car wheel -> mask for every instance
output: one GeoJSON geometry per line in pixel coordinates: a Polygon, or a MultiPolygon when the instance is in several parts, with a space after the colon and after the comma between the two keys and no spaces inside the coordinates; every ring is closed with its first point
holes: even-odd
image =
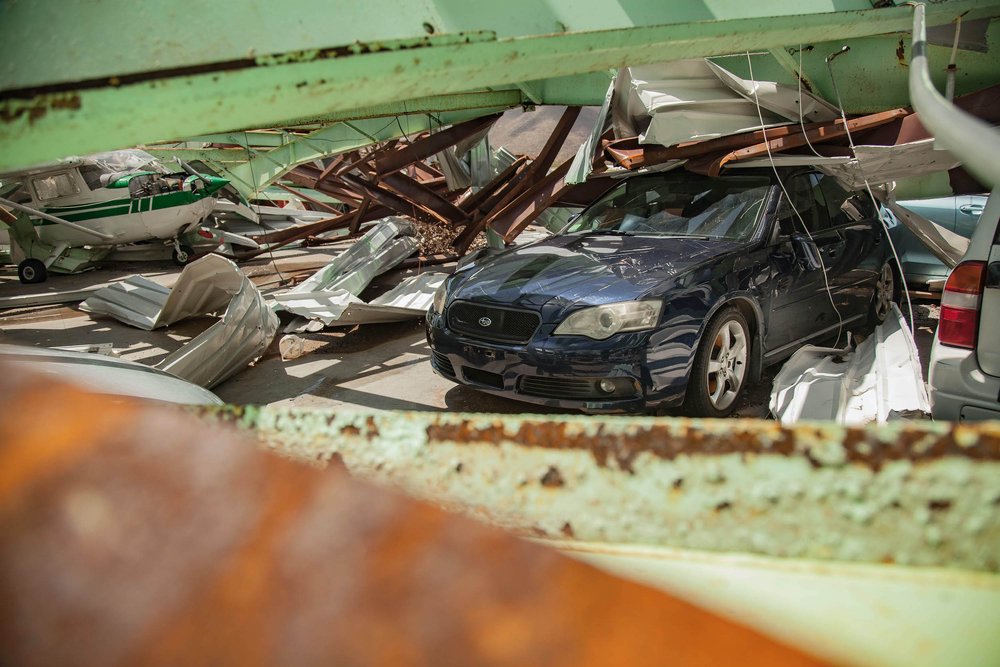
{"type": "Polygon", "coordinates": [[[190,262],[194,254],[193,249],[185,245],[180,245],[179,249],[174,249],[172,253],[172,259],[175,265],[183,266],[190,262]]]}
{"type": "Polygon", "coordinates": [[[741,312],[729,306],[717,313],[710,322],[695,357],[685,401],[686,409],[692,416],[711,417],[726,417],[734,411],[745,386],[749,364],[750,337],[747,323],[741,312]]]}
{"type": "Polygon", "coordinates": [[[891,264],[887,262],[883,266],[877,279],[870,309],[869,318],[871,323],[876,326],[885,321],[891,311],[891,304],[897,300],[897,283],[895,273],[891,264]]]}
{"type": "Polygon", "coordinates": [[[44,282],[47,278],[47,270],[44,262],[33,258],[29,258],[22,261],[18,266],[18,276],[21,283],[26,284],[34,284],[44,282]]]}

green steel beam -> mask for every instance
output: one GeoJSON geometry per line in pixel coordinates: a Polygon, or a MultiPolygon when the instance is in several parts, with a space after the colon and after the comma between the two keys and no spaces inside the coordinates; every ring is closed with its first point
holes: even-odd
{"type": "Polygon", "coordinates": [[[186,162],[198,160],[208,163],[227,164],[246,162],[248,155],[247,150],[242,148],[228,149],[206,148],[179,148],[159,146],[143,146],[144,150],[161,160],[168,163],[178,158],[186,162]]]}
{"type": "MultiPolygon", "coordinates": [[[[867,0],[747,3],[737,1],[657,3],[551,0],[544,4],[523,0],[506,4],[445,0],[429,3],[314,1],[299,5],[252,3],[255,11],[223,12],[214,3],[176,1],[168,14],[155,5],[109,1],[73,11],[74,6],[50,1],[0,4],[0,20],[8,30],[0,46],[0,61],[5,64],[0,85],[0,171],[73,154],[238,128],[280,126],[283,122],[413,99],[536,80],[539,76],[562,77],[628,65],[782,47],[802,43],[854,39],[909,30],[912,10],[908,7],[872,8],[867,0]]],[[[951,0],[929,6],[929,23],[942,24],[963,13],[965,20],[1000,15],[1000,3],[990,0],[951,0]]],[[[544,103],[561,104],[566,100],[544,99],[544,103]]]]}
{"type": "MultiPolygon", "coordinates": [[[[794,72],[798,71],[800,58],[802,71],[811,90],[833,103],[837,102],[833,81],[825,59],[846,45],[851,48],[832,62],[833,75],[848,112],[858,114],[874,113],[897,106],[909,106],[908,80],[911,36],[910,29],[889,35],[856,38],[848,41],[826,37],[821,43],[803,39],[752,57],[753,78],[782,82],[793,86],[797,85],[794,72]]],[[[985,53],[960,49],[957,56],[956,95],[971,92],[1000,83],[997,48],[1000,42],[1000,21],[993,20],[987,30],[987,41],[993,48],[985,53]]],[[[934,68],[932,79],[938,89],[944,91],[951,47],[928,45],[928,57],[934,68]]],[[[714,58],[718,64],[745,78],[750,78],[750,67],[745,56],[714,58]]]]}

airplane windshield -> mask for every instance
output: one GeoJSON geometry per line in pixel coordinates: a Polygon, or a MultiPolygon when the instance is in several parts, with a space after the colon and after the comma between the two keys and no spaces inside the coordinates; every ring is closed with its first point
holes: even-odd
{"type": "Polygon", "coordinates": [[[129,149],[95,154],[87,157],[86,162],[99,166],[107,173],[115,173],[119,174],[140,171],[166,174],[171,172],[152,155],[144,151],[136,149],[129,149]]]}

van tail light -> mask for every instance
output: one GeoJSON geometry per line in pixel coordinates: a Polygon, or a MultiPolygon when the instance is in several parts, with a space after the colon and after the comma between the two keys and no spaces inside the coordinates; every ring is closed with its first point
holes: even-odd
{"type": "Polygon", "coordinates": [[[967,261],[961,263],[954,268],[946,282],[941,299],[941,309],[938,330],[938,339],[941,344],[970,349],[975,349],[978,329],[981,299],[983,293],[987,264],[981,261],[967,261]]]}

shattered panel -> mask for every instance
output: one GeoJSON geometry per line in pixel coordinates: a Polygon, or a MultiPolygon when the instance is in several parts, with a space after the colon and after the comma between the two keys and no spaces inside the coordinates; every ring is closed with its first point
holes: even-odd
{"type": "Polygon", "coordinates": [[[217,312],[227,305],[241,288],[245,279],[242,273],[233,262],[217,255],[210,254],[184,267],[173,288],[167,288],[141,276],[134,276],[98,290],[80,305],[81,311],[107,315],[132,326],[149,331],[172,324],[188,317],[217,312]]]}
{"type": "Polygon", "coordinates": [[[268,307],[259,291],[245,276],[242,287],[232,300],[221,320],[160,362],[156,367],[193,383],[210,388],[231,377],[261,357],[275,336],[279,322],[277,315],[268,307]]]}

